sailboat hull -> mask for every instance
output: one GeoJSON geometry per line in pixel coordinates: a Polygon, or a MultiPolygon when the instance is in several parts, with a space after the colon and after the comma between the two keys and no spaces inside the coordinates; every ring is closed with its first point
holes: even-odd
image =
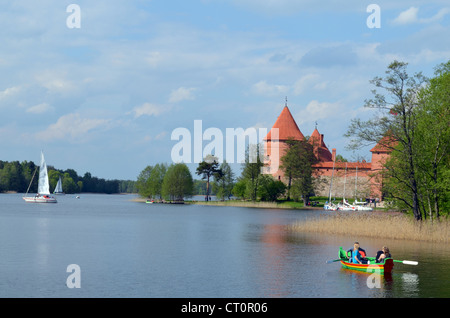
{"type": "Polygon", "coordinates": [[[54,197],[48,196],[36,196],[34,197],[23,197],[23,198],[26,202],[33,203],[57,203],[57,201],[54,197]]]}

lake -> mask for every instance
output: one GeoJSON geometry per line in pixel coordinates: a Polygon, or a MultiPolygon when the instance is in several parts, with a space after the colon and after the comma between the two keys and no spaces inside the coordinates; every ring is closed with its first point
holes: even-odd
{"type": "Polygon", "coordinates": [[[328,212],[320,210],[286,210],[190,205],[148,204],[130,201],[134,195],[111,195],[81,194],[79,200],[73,195],[58,196],[58,204],[36,204],[23,202],[20,194],[0,194],[0,297],[29,298],[33,297],[54,298],[90,297],[113,298],[117,297],[160,298],[325,298],[333,297],[359,298],[450,297],[449,275],[450,249],[447,245],[354,237],[350,234],[344,237],[289,232],[287,225],[328,212]],[[369,289],[368,281],[372,274],[342,269],[339,262],[329,264],[325,261],[337,258],[339,246],[349,249],[356,239],[371,257],[384,245],[388,245],[395,259],[419,261],[419,266],[396,264],[390,277],[377,277],[379,285],[369,289]],[[80,288],[68,288],[68,277],[75,273],[80,288]],[[78,266],[78,271],[67,270],[72,263],[78,266]]]}

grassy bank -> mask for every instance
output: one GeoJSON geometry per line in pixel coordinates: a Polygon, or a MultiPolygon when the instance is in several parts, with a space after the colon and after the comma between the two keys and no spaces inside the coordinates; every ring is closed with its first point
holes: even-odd
{"type": "Polygon", "coordinates": [[[434,242],[445,243],[449,243],[449,232],[450,222],[448,218],[441,218],[441,221],[432,223],[428,221],[417,222],[408,216],[397,213],[372,213],[336,213],[324,216],[320,216],[304,221],[298,222],[290,226],[290,230],[298,232],[310,232],[331,234],[346,235],[351,231],[352,235],[383,238],[434,242]]]}
{"type": "MultiPolygon", "coordinates": [[[[230,200],[226,201],[185,201],[186,204],[193,204],[213,206],[224,206],[237,207],[260,208],[285,209],[305,209],[303,202],[295,202],[291,201],[287,202],[276,202],[252,201],[230,200]]],[[[310,207],[307,208],[310,209],[310,207]]]]}

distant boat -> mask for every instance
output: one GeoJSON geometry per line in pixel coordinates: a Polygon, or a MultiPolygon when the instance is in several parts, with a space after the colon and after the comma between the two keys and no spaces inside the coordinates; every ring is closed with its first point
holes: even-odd
{"type": "Polygon", "coordinates": [[[61,177],[60,176],[54,191],[53,194],[58,195],[64,195],[65,193],[63,192],[62,185],[61,177]]]}
{"type": "MultiPolygon", "coordinates": [[[[39,203],[57,203],[56,199],[50,195],[48,175],[47,166],[44,157],[43,153],[41,151],[41,160],[39,169],[38,192],[35,196],[24,196],[23,198],[26,202],[39,203]]],[[[33,181],[36,169],[29,184],[26,195],[27,195],[30,187],[33,181]]]]}

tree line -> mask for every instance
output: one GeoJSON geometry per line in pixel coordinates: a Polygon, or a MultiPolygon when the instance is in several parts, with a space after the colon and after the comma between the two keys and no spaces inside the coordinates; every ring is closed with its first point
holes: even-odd
{"type": "Polygon", "coordinates": [[[427,218],[436,219],[450,211],[450,61],[439,65],[435,69],[435,74],[431,79],[427,78],[420,73],[410,75],[407,70],[407,63],[395,61],[388,66],[384,77],[376,77],[370,82],[376,87],[373,91],[373,98],[366,100],[365,106],[376,111],[372,119],[365,121],[358,119],[353,119],[345,136],[353,138],[350,145],[350,149],[358,149],[361,145],[378,142],[381,146],[392,152],[384,164],[384,168],[377,176],[382,183],[382,188],[384,200],[389,201],[397,208],[411,212],[416,220],[420,221],[427,218]]]}
{"type": "Polygon", "coordinates": [[[289,177],[289,184],[285,185],[282,181],[276,179],[271,175],[263,174],[261,169],[264,165],[262,158],[261,145],[248,145],[240,177],[236,178],[229,164],[225,161],[219,164],[218,158],[208,154],[199,164],[195,172],[203,180],[194,180],[187,166],[182,163],[169,165],[163,164],[157,164],[153,166],[147,166],[138,176],[136,186],[139,194],[143,197],[164,200],[182,200],[195,194],[204,195],[206,201],[210,200],[210,195],[214,193],[219,200],[228,200],[234,197],[242,200],[263,201],[274,201],[284,198],[298,200],[302,198],[307,204],[309,197],[313,195],[312,172],[311,165],[316,161],[312,147],[306,139],[301,141],[288,140],[289,147],[286,153],[281,159],[283,163],[281,167],[289,177]]]}
{"type": "MultiPolygon", "coordinates": [[[[135,181],[129,180],[107,180],[93,176],[88,171],[83,176],[79,176],[75,170],[71,169],[63,170],[57,169],[52,166],[48,166],[49,185],[51,192],[55,188],[59,178],[61,178],[63,191],[67,194],[85,192],[114,194],[115,193],[136,193],[136,188],[135,181]]],[[[0,160],[0,192],[5,192],[10,191],[24,193],[28,191],[36,194],[38,186],[38,175],[39,166],[32,161],[22,161],[24,162],[15,161],[9,162],[0,160]]]]}

